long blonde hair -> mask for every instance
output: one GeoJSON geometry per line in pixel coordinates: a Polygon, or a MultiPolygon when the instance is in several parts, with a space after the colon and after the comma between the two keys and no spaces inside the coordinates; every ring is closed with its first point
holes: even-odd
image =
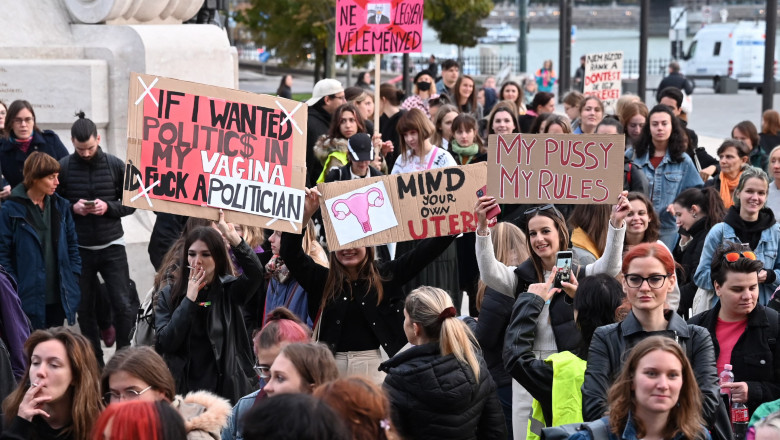
{"type": "Polygon", "coordinates": [[[421,286],[411,292],[405,300],[405,309],[411,321],[419,324],[427,337],[439,342],[440,350],[443,357],[452,353],[459,362],[467,364],[472,370],[477,381],[479,381],[480,367],[476,352],[478,343],[474,335],[464,322],[456,318],[439,319],[441,313],[446,309],[454,306],[450,297],[443,289],[427,286],[421,286]]]}
{"type": "MultiPolygon", "coordinates": [[[[491,229],[491,238],[496,260],[509,266],[516,266],[529,258],[529,254],[526,244],[526,236],[519,227],[509,222],[499,222],[491,229]]],[[[480,279],[478,284],[478,288],[476,302],[477,309],[481,309],[482,302],[484,298],[486,287],[485,283],[480,279]]]]}

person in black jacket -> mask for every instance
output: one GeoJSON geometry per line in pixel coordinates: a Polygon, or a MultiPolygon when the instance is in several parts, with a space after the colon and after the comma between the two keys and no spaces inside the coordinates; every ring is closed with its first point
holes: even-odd
{"type": "Polygon", "coordinates": [[[780,398],[780,349],[778,345],[780,315],[774,310],[758,304],[758,272],[764,267],[752,252],[744,251],[740,244],[728,242],[714,253],[711,265],[711,277],[716,294],[720,299],[713,308],[690,318],[689,324],[701,325],[709,331],[714,348],[718,373],[723,370],[725,364],[732,364],[735,378],[734,383],[722,385],[730,391],[731,401],[745,403],[751,415],[760,404],[780,398]]]}
{"type": "Polygon", "coordinates": [[[23,181],[23,169],[25,160],[36,150],[49,155],[58,160],[68,155],[68,151],[56,134],[50,130],[42,130],[38,127],[35,113],[31,104],[24,100],[17,100],[10,105],[5,120],[5,132],[8,137],[0,138],[0,166],[5,180],[0,198],[7,198],[10,194],[11,189],[23,181]]]}
{"type": "Polygon", "coordinates": [[[673,61],[668,65],[669,75],[663,78],[659,84],[657,89],[656,98],[659,104],[663,96],[662,92],[667,88],[673,88],[682,91],[684,90],[687,95],[691,95],[694,90],[694,85],[691,80],[687,79],[680,71],[680,66],[678,62],[673,61]]]}
{"type": "Polygon", "coordinates": [[[684,318],[688,317],[688,313],[693,304],[693,300],[698,289],[693,280],[693,276],[699,263],[707,234],[714,225],[722,221],[726,214],[722,199],[715,188],[690,188],[678,194],[673,203],[673,211],[679,230],[680,238],[673,251],[674,260],[681,265],[677,271],[677,278],[680,289],[680,301],[677,312],[684,318]]]}
{"type": "Polygon", "coordinates": [[[718,381],[712,342],[705,328],[688,324],[676,313],[665,310],[667,297],[673,290],[676,278],[674,261],[671,254],[662,243],[641,243],[630,250],[624,258],[622,267],[623,279],[623,288],[633,309],[622,322],[598,328],[594,334],[590,346],[584,382],[582,386],[583,408],[582,414],[585,421],[592,421],[602,417],[607,409],[607,391],[622,368],[626,352],[642,340],[653,335],[668,336],[684,346],[702,393],[704,419],[712,426],[722,402],[719,396],[718,381]]]}
{"type": "Polygon", "coordinates": [[[369,165],[374,160],[375,152],[370,134],[364,133],[356,133],[349,138],[347,144],[348,152],[347,156],[348,164],[337,169],[333,169],[325,175],[325,182],[341,181],[357,179],[361,178],[382,176],[383,174],[369,165]]]}
{"type": "Polygon", "coordinates": [[[196,228],[186,236],[173,283],[166,285],[161,291],[155,308],[156,350],[162,355],[175,378],[177,392],[184,394],[196,390],[206,390],[228,399],[233,403],[256,388],[257,377],[253,369],[252,353],[240,308],[262,284],[264,271],[255,253],[238,234],[232,225],[225,222],[223,213],[220,209],[219,232],[210,227],[196,228]],[[243,273],[240,277],[231,276],[231,265],[223,238],[228,241],[243,273]]]}
{"type": "Polygon", "coordinates": [[[495,390],[495,385],[477,348],[477,341],[465,323],[456,317],[456,311],[448,294],[440,288],[422,286],[410,293],[405,302],[403,328],[409,342],[415,346],[382,363],[380,368],[388,374],[383,386],[388,394],[392,409],[392,419],[401,436],[407,439],[507,439],[503,414],[495,390]]]}
{"type": "Polygon", "coordinates": [[[79,281],[82,299],[78,314],[78,320],[82,334],[92,342],[99,365],[103,366],[103,353],[101,347],[97,319],[100,313],[96,309],[100,292],[97,274],[99,273],[106,285],[107,298],[101,298],[104,302],[109,303],[113,312],[117,349],[128,346],[139,303],[138,295],[130,289],[130,279],[121,218],[133,213],[136,209],[122,205],[122,192],[124,177],[124,162],[115,156],[105,153],[100,146],[100,138],[96,125],[81,112],[78,120],[70,127],[75,153],[60,159],[59,185],[56,191],[71,203],[82,262],[82,269],[79,281]]]}
{"type": "MultiPolygon", "coordinates": [[[[553,402],[553,390],[556,378],[563,381],[581,379],[566,375],[555,374],[553,363],[536,357],[533,349],[537,323],[545,303],[557,289],[551,289],[554,273],[545,283],[536,283],[529,286],[528,291],[520,294],[514,305],[510,323],[507,329],[504,345],[504,364],[511,377],[518,381],[540,404],[547,426],[551,426],[556,417],[553,410],[567,406],[561,402],[553,402]]],[[[581,337],[580,345],[572,353],[586,362],[591,341],[596,328],[616,322],[625,298],[621,285],[615,278],[605,274],[596,274],[582,279],[579,283],[573,302],[576,325],[581,337]]],[[[529,427],[529,432],[541,435],[539,428],[533,422],[529,427]]]]}
{"type": "Polygon", "coordinates": [[[307,178],[307,184],[314,185],[322,171],[323,166],[314,155],[314,146],[320,136],[328,133],[331,123],[332,115],[339,106],[346,103],[344,88],[340,82],[334,79],[325,78],[316,83],[313,89],[312,98],[307,101],[308,109],[307,138],[306,146],[307,178]]]}
{"type": "MultiPolygon", "coordinates": [[[[406,343],[403,325],[402,302],[405,296],[401,287],[438,256],[453,242],[455,236],[446,236],[422,240],[414,250],[403,254],[390,261],[376,261],[374,247],[348,248],[329,253],[329,268],[316,264],[302,249],[302,234],[283,233],[279,255],[286,263],[290,273],[308,293],[309,315],[316,320],[315,333],[319,335],[318,340],[325,343],[335,355],[342,375],[353,374],[367,375],[377,383],[381,383],[384,375],[376,372],[381,360],[380,345],[389,356],[395,355],[406,343]]],[[[315,189],[307,189],[303,220],[303,224],[307,224],[309,219],[319,208],[320,193],[315,189]]]]}

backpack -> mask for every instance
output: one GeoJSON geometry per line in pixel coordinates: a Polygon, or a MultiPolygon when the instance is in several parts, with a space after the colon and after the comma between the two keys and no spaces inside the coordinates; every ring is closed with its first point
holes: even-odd
{"type": "Polygon", "coordinates": [[[605,418],[589,422],[574,423],[551,427],[542,428],[541,440],[565,440],[575,433],[587,430],[592,440],[609,440],[609,429],[605,418]]]}
{"type": "Polygon", "coordinates": [[[136,323],[131,335],[131,346],[154,346],[156,341],[155,332],[155,319],[154,310],[156,295],[153,287],[147,293],[137,312],[136,323]]]}

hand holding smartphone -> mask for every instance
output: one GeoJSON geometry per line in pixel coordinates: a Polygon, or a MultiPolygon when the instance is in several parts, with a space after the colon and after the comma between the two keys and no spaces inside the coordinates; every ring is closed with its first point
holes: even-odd
{"type": "MultiPolygon", "coordinates": [[[[486,213],[486,216],[487,220],[491,220],[498,216],[499,215],[501,211],[500,206],[496,205],[496,206],[486,213]]],[[[486,195],[487,191],[486,185],[485,185],[477,191],[476,195],[480,198],[486,195]]]]}
{"type": "Polygon", "coordinates": [[[96,203],[94,200],[90,200],[92,201],[86,201],[85,200],[84,205],[89,208],[94,208],[96,203]]]}
{"type": "Polygon", "coordinates": [[[572,259],[573,256],[571,251],[558,251],[556,258],[556,267],[559,268],[555,278],[553,287],[563,289],[562,282],[570,282],[571,276],[570,278],[571,273],[572,259]]]}

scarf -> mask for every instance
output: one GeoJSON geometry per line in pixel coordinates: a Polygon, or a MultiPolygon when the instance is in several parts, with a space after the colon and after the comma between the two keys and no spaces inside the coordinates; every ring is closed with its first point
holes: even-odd
{"type": "Polygon", "coordinates": [[[450,143],[451,150],[462,158],[465,156],[469,158],[466,164],[479,152],[479,145],[476,143],[474,143],[469,146],[464,147],[457,143],[456,139],[452,139],[450,143]]]}
{"type": "Polygon", "coordinates": [[[15,139],[14,138],[17,147],[24,153],[27,154],[28,151],[31,145],[33,138],[33,136],[25,140],[15,139]]]}
{"type": "Polygon", "coordinates": [[[269,262],[265,266],[266,273],[271,277],[275,278],[279,282],[283,284],[287,282],[290,276],[290,272],[279,255],[274,255],[269,262]]]}
{"type": "Polygon", "coordinates": [[[733,179],[729,179],[722,171],[720,174],[720,194],[726,208],[729,208],[734,205],[733,198],[734,191],[739,181],[742,171],[733,179]]]}

